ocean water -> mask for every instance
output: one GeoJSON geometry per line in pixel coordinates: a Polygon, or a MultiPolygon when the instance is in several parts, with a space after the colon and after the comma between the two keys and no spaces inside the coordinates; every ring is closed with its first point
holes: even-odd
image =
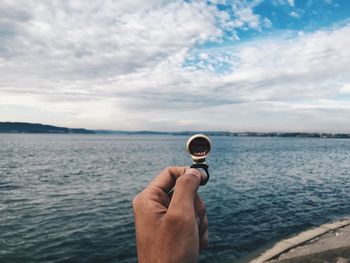
{"type": "MultiPolygon", "coordinates": [[[[190,165],[191,161],[185,150],[186,136],[121,136],[99,135],[46,135],[0,134],[0,262],[137,262],[131,200],[161,170],[170,165],[190,165]]],[[[350,140],[334,139],[264,138],[212,137],[213,149],[208,161],[211,173],[211,180],[198,191],[206,203],[209,222],[209,248],[201,255],[200,262],[235,262],[270,245],[274,242],[311,227],[350,215],[350,140]]]]}

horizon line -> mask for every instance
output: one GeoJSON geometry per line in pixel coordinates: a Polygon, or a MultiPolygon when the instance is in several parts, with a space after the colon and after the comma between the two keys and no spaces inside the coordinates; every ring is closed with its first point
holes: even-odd
{"type": "Polygon", "coordinates": [[[270,131],[257,131],[249,130],[241,131],[219,130],[146,130],[148,129],[132,130],[108,129],[95,129],[85,128],[79,127],[75,128],[59,126],[49,124],[39,123],[11,121],[0,121],[0,124],[8,123],[15,124],[22,124],[37,125],[50,126],[59,128],[76,129],[84,129],[89,131],[102,132],[110,132],[133,133],[140,133],[144,132],[159,133],[229,133],[233,134],[242,133],[252,133],[263,134],[276,133],[274,134],[283,133],[287,134],[289,133],[293,133],[314,134],[350,134],[350,131],[344,132],[338,132],[304,131],[297,130],[291,131],[292,130],[287,131],[276,131],[278,130],[270,131]]]}

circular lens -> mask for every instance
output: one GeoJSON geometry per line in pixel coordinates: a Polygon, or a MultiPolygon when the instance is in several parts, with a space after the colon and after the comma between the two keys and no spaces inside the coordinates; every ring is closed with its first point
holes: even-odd
{"type": "Polygon", "coordinates": [[[198,159],[206,158],[206,157],[210,151],[211,147],[211,143],[208,137],[204,135],[200,134],[198,134],[193,136],[188,140],[187,144],[187,148],[188,152],[192,155],[193,158],[198,159]]]}

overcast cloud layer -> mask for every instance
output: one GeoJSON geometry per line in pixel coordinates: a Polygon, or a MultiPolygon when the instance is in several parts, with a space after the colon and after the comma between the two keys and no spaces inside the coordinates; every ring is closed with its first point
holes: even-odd
{"type": "MultiPolygon", "coordinates": [[[[12,1],[4,0],[0,7],[0,121],[22,121],[46,123],[64,126],[98,129],[151,130],[314,131],[350,132],[350,23],[345,20],[310,30],[290,29],[278,30],[272,17],[264,16],[257,11],[265,1],[213,1],[209,3],[202,1],[129,0],[125,1],[12,1]]],[[[299,19],[307,11],[297,8],[295,1],[269,1],[274,8],[287,8],[291,19],[299,19]]],[[[325,1],[328,5],[337,3],[325,1]]]]}

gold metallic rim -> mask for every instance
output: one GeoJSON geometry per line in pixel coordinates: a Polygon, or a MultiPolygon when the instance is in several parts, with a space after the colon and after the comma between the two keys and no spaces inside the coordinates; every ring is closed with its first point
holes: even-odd
{"type": "Polygon", "coordinates": [[[194,161],[204,159],[206,158],[211,150],[211,145],[212,145],[210,140],[209,137],[203,134],[196,134],[192,136],[188,139],[186,146],[186,149],[187,151],[191,156],[194,161]],[[210,147],[207,154],[204,156],[196,157],[198,156],[193,156],[189,150],[189,146],[191,141],[196,138],[202,138],[206,139],[209,143],[210,147]]]}

